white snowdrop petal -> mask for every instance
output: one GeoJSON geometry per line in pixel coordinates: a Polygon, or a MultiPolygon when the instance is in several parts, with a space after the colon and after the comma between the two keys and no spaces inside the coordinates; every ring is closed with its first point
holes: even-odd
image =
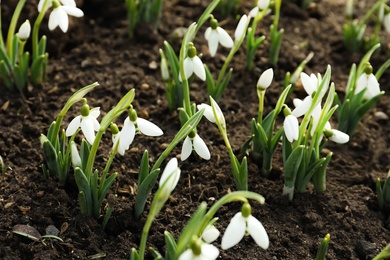
{"type": "Polygon", "coordinates": [[[205,32],[205,36],[204,34],[206,40],[208,41],[209,40],[209,36],[212,30],[212,28],[210,27],[208,27],[205,32]]]}
{"type": "Polygon", "coordinates": [[[329,139],[333,141],[334,142],[341,144],[347,143],[349,140],[349,135],[345,133],[335,129],[332,129],[333,134],[329,139]]]}
{"type": "Polygon", "coordinates": [[[292,111],[292,115],[296,117],[299,117],[303,115],[308,111],[310,107],[312,102],[312,98],[311,96],[307,96],[298,107],[297,107],[292,111]]]}
{"type": "Polygon", "coordinates": [[[197,134],[196,134],[193,140],[193,144],[195,152],[201,157],[206,160],[209,160],[211,156],[209,150],[207,146],[201,137],[197,134]]]}
{"type": "Polygon", "coordinates": [[[388,15],[387,13],[384,17],[383,21],[384,27],[387,33],[390,33],[390,12],[388,15]]]}
{"type": "Polygon", "coordinates": [[[299,124],[297,118],[292,115],[289,115],[285,118],[284,123],[284,131],[287,138],[290,143],[291,143],[295,140],[298,140],[299,134],[299,124]]]}
{"type": "Polygon", "coordinates": [[[185,72],[185,75],[187,79],[193,74],[194,70],[194,65],[191,58],[187,57],[184,61],[183,64],[185,72]]]}
{"type": "Polygon", "coordinates": [[[259,8],[263,10],[267,8],[269,5],[270,0],[258,0],[257,5],[259,8]]]}
{"type": "Polygon", "coordinates": [[[138,128],[144,135],[151,136],[159,136],[163,135],[163,132],[158,126],[151,122],[147,120],[142,118],[138,118],[137,120],[137,124],[138,128]]]}
{"type": "Polygon", "coordinates": [[[193,68],[194,72],[201,80],[205,81],[206,79],[206,75],[204,66],[201,60],[198,56],[194,56],[192,59],[193,63],[193,68]]]}
{"type": "Polygon", "coordinates": [[[227,48],[232,48],[234,44],[233,40],[232,39],[228,33],[222,28],[221,27],[217,27],[218,37],[219,43],[221,43],[221,45],[227,48]]]}
{"type": "Polygon", "coordinates": [[[193,253],[191,249],[188,249],[182,253],[179,257],[178,259],[181,260],[190,260],[194,258],[193,253]]]}
{"type": "MultiPolygon", "coordinates": [[[[218,47],[218,32],[216,30],[212,30],[209,35],[208,43],[209,51],[211,56],[214,57],[217,51],[218,47]]],[[[195,63],[194,66],[196,66],[195,63]]],[[[202,65],[203,67],[203,64],[202,65]]],[[[194,69],[195,71],[195,68],[194,69]]],[[[195,72],[196,74],[196,71],[195,72]]]]}
{"type": "Polygon", "coordinates": [[[368,78],[366,74],[364,73],[361,75],[360,75],[356,82],[356,83],[355,93],[353,94],[357,94],[367,87],[368,83],[368,78]]]}
{"type": "Polygon", "coordinates": [[[82,117],[81,124],[81,129],[85,137],[89,144],[91,144],[94,142],[95,138],[94,125],[92,120],[93,119],[87,116],[88,117],[82,117]]]}
{"type": "Polygon", "coordinates": [[[95,132],[99,131],[100,127],[100,124],[96,118],[92,117],[89,116],[89,117],[93,123],[94,131],[97,131],[95,132]]]}
{"type": "Polygon", "coordinates": [[[249,13],[249,17],[254,17],[252,18],[256,17],[259,11],[259,9],[256,5],[256,7],[252,9],[249,13]]]}
{"type": "Polygon", "coordinates": [[[303,101],[302,100],[298,98],[294,98],[293,101],[294,106],[297,107],[301,105],[303,101]]]}
{"type": "Polygon", "coordinates": [[[121,149],[128,149],[134,139],[136,131],[134,123],[129,120],[129,117],[127,117],[124,122],[124,125],[121,131],[121,135],[120,144],[118,144],[122,146],[121,149]]]}
{"type": "Polygon", "coordinates": [[[269,68],[261,74],[257,83],[257,87],[259,87],[263,89],[267,89],[271,84],[273,79],[273,69],[271,68],[269,68]]]}
{"type": "Polygon", "coordinates": [[[303,72],[300,75],[302,83],[303,86],[305,90],[308,95],[312,95],[313,92],[316,91],[317,87],[310,76],[303,72]]]}
{"type": "Polygon", "coordinates": [[[205,230],[204,230],[202,234],[202,238],[205,242],[210,244],[211,243],[215,241],[219,236],[220,235],[220,231],[213,225],[208,225],[210,226],[207,226],[205,230]]]}
{"type": "Polygon", "coordinates": [[[191,139],[187,136],[184,141],[183,144],[181,152],[181,160],[183,161],[187,159],[190,155],[192,152],[192,143],[191,139]]]}
{"type": "Polygon", "coordinates": [[[230,248],[240,242],[244,235],[246,230],[246,222],[244,218],[243,219],[242,214],[243,213],[239,212],[231,219],[231,221],[226,229],[224,234],[222,238],[221,247],[221,248],[225,250],[230,248]]]}
{"type": "Polygon", "coordinates": [[[235,31],[235,36],[234,34],[235,40],[239,40],[245,33],[246,26],[248,18],[247,15],[243,15],[240,19],[240,20],[235,31]]]}
{"type": "Polygon", "coordinates": [[[216,112],[216,115],[220,124],[225,127],[226,127],[226,124],[224,116],[217,102],[210,96],[210,101],[216,112]]]}
{"type": "Polygon", "coordinates": [[[91,109],[90,108],[90,112],[89,116],[91,116],[95,118],[99,117],[100,113],[100,107],[95,107],[91,109]]]}
{"type": "Polygon", "coordinates": [[[58,10],[60,8],[57,8],[53,10],[50,14],[48,24],[49,30],[53,31],[59,24],[58,17],[57,18],[58,14],[57,16],[58,10]]]}
{"type": "Polygon", "coordinates": [[[259,245],[261,248],[266,249],[269,247],[269,238],[267,233],[260,221],[251,215],[247,218],[248,229],[247,227],[248,232],[255,241],[257,245],[259,245]]]}
{"type": "Polygon", "coordinates": [[[197,105],[197,107],[199,111],[204,108],[205,110],[204,109],[204,114],[203,114],[210,122],[215,123],[216,123],[213,112],[212,107],[210,105],[202,103],[202,104],[197,105]]]}
{"type": "Polygon", "coordinates": [[[57,6],[58,11],[56,15],[57,16],[56,18],[58,22],[58,25],[63,32],[66,33],[68,29],[69,24],[69,20],[68,15],[62,6],[58,7],[57,6]]]}
{"type": "Polygon", "coordinates": [[[81,120],[81,115],[77,116],[71,121],[66,130],[66,136],[72,136],[77,130],[80,126],[81,120]]]}
{"type": "Polygon", "coordinates": [[[374,75],[372,74],[371,73],[368,77],[367,88],[365,95],[366,98],[369,99],[373,98],[374,97],[379,94],[380,94],[380,89],[378,81],[374,75]]]}
{"type": "Polygon", "coordinates": [[[205,243],[204,242],[201,246],[201,255],[205,256],[204,257],[204,259],[213,260],[217,259],[219,255],[219,251],[218,248],[213,245],[205,243]]]}
{"type": "Polygon", "coordinates": [[[83,17],[84,15],[83,11],[80,9],[76,7],[70,6],[64,6],[62,7],[63,9],[68,15],[76,17],[83,17]]]}

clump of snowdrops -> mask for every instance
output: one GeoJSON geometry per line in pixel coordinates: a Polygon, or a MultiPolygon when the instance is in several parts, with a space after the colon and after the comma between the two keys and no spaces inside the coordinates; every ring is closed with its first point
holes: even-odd
{"type": "MultiPolygon", "coordinates": [[[[56,176],[61,182],[67,182],[70,165],[73,165],[75,180],[79,190],[78,198],[81,212],[88,216],[99,218],[101,214],[102,204],[110,188],[116,179],[117,173],[109,173],[112,162],[117,154],[124,156],[137,134],[143,134],[149,136],[159,136],[164,133],[160,128],[151,122],[138,116],[136,111],[131,104],[134,98],[135,91],[131,90],[104,116],[100,122],[96,119],[100,116],[100,107],[91,108],[84,96],[99,84],[94,83],[79,90],[71,96],[49,129],[47,135],[41,135],[40,139],[44,153],[45,163],[43,167],[45,177],[56,176]],[[104,169],[95,169],[96,154],[102,141],[103,134],[111,129],[112,139],[112,146],[104,169]],[[71,107],[78,102],[82,102],[79,116],[74,117],[65,130],[61,128],[63,119],[71,107]],[[127,112],[127,116],[120,131],[114,121],[124,112],[127,112]],[[76,138],[81,130],[84,137],[80,144],[76,144],[76,138]]],[[[141,161],[135,207],[135,216],[139,217],[143,211],[148,196],[154,186],[159,174],[159,167],[175,146],[185,138],[198,124],[203,114],[203,109],[194,114],[178,132],[172,141],[160,156],[150,171],[148,154],[146,150],[141,161]]],[[[103,215],[103,228],[107,222],[112,211],[109,204],[103,215]]]]}
{"type": "Polygon", "coordinates": [[[348,0],[346,3],[345,18],[345,22],[343,28],[343,41],[347,51],[352,52],[366,52],[379,43],[381,43],[380,34],[383,28],[388,34],[390,31],[390,8],[387,4],[389,0],[384,0],[376,1],[374,5],[369,8],[361,19],[354,18],[353,8],[354,10],[354,0],[348,0]],[[372,34],[366,37],[366,25],[372,20],[375,25],[374,30],[372,34]]]}
{"type": "Polygon", "coordinates": [[[65,34],[69,26],[69,20],[68,16],[81,17],[84,15],[83,11],[77,7],[74,0],[63,1],[57,0],[40,0],[37,7],[38,15],[33,25],[31,38],[32,42],[32,53],[31,58],[29,52],[24,50],[31,33],[31,26],[29,20],[24,21],[20,26],[18,32],[15,33],[19,20],[20,15],[27,0],[20,0],[15,9],[8,28],[6,39],[0,32],[0,79],[8,89],[15,89],[22,91],[30,81],[34,85],[42,83],[46,77],[46,69],[48,62],[49,56],[46,50],[46,37],[44,34],[39,40],[39,29],[45,14],[51,11],[49,17],[48,26],[51,31],[59,27],[65,34]]]}

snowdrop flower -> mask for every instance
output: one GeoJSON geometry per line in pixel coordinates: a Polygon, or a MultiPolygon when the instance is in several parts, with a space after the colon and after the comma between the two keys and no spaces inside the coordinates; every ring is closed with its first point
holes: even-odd
{"type": "MultiPolygon", "coordinates": [[[[68,15],[76,17],[80,17],[84,16],[84,14],[82,10],[76,7],[76,4],[74,0],[69,0],[51,1],[49,0],[49,9],[52,5],[54,8],[53,10],[50,14],[48,27],[49,25],[49,30],[53,30],[57,27],[61,27],[59,28],[65,33],[67,32],[69,24],[69,20],[68,15]]],[[[45,0],[40,0],[39,4],[38,5],[38,11],[41,12],[45,0]]]]}
{"type": "Polygon", "coordinates": [[[31,26],[29,20],[26,20],[20,27],[18,32],[17,34],[18,38],[22,41],[26,41],[30,36],[31,30],[31,26]]]}
{"type": "Polygon", "coordinates": [[[263,248],[263,249],[267,249],[269,245],[269,240],[268,235],[261,222],[251,215],[251,206],[247,201],[242,207],[241,212],[236,213],[236,214],[231,220],[222,238],[221,248],[225,250],[232,247],[241,241],[245,234],[249,234],[255,240],[256,244],[263,248]]]}
{"type": "Polygon", "coordinates": [[[184,140],[181,152],[181,160],[183,161],[187,159],[191,154],[193,150],[202,158],[206,160],[209,160],[211,156],[209,151],[205,143],[201,137],[196,133],[192,132],[184,140]]]}
{"type": "Polygon", "coordinates": [[[172,158],[167,164],[160,179],[159,183],[159,187],[162,187],[165,183],[165,189],[170,193],[174,190],[180,178],[180,174],[181,172],[180,168],[178,166],[178,162],[176,158],[172,158]]]}
{"type": "Polygon", "coordinates": [[[89,106],[88,104],[84,104],[81,109],[81,115],[77,116],[71,121],[66,130],[66,136],[73,136],[80,127],[85,137],[89,144],[93,143],[95,139],[95,134],[94,132],[99,130],[100,126],[100,125],[96,118],[100,115],[100,108],[98,107],[94,108],[90,110],[89,106]]]}
{"type": "Polygon", "coordinates": [[[219,255],[219,251],[218,248],[213,245],[206,243],[205,243],[198,239],[194,238],[194,240],[191,244],[189,248],[180,255],[178,259],[181,260],[213,260],[217,259],[219,255]]]}
{"type": "Polygon", "coordinates": [[[269,5],[270,1],[268,0],[258,0],[257,2],[257,6],[250,11],[249,16],[252,17],[256,17],[259,11],[262,10],[266,9],[269,5]]]}
{"type": "Polygon", "coordinates": [[[368,65],[365,70],[365,71],[362,75],[361,74],[357,80],[356,84],[355,93],[356,94],[360,92],[365,89],[364,98],[368,100],[371,99],[377,95],[380,94],[380,89],[378,81],[375,76],[372,72],[372,66],[368,65]]]}
{"type": "Polygon", "coordinates": [[[337,143],[342,144],[347,143],[349,140],[349,135],[336,129],[332,129],[330,124],[331,123],[327,122],[324,128],[324,135],[332,141],[337,143]]]}
{"type": "Polygon", "coordinates": [[[257,83],[257,88],[262,91],[266,90],[271,84],[273,79],[273,74],[274,76],[273,69],[271,68],[269,68],[261,74],[257,83]]]}
{"type": "Polygon", "coordinates": [[[71,159],[73,167],[80,167],[82,163],[81,160],[81,158],[78,152],[76,144],[73,140],[71,143],[71,159]]]}
{"type": "Polygon", "coordinates": [[[248,16],[244,14],[240,19],[240,20],[235,31],[234,37],[236,42],[237,41],[238,41],[245,36],[246,31],[247,27],[248,20],[248,16]]]}
{"type": "MultiPolygon", "coordinates": [[[[187,55],[188,54],[187,58],[185,58],[184,63],[184,71],[186,79],[187,79],[192,76],[194,72],[201,80],[205,81],[206,79],[206,74],[204,66],[202,62],[198,56],[196,54],[196,49],[193,44],[194,43],[189,43],[190,45],[188,49],[187,55]]],[[[179,74],[179,80],[182,81],[181,74],[179,74]]]]}
{"type": "Polygon", "coordinates": [[[284,128],[284,132],[289,142],[291,143],[295,140],[298,140],[299,136],[299,126],[298,119],[294,116],[290,114],[286,116],[283,124],[284,128]]]}
{"type": "Polygon", "coordinates": [[[388,14],[384,15],[383,22],[384,27],[387,33],[390,33],[390,13],[386,13],[388,14]]]}
{"type": "Polygon", "coordinates": [[[185,251],[180,255],[179,260],[201,259],[206,260],[212,260],[216,259],[219,255],[219,249],[214,246],[210,244],[215,241],[218,237],[220,233],[215,227],[214,225],[209,225],[204,230],[200,239],[194,238],[190,246],[190,248],[185,251]]]}
{"type": "Polygon", "coordinates": [[[223,46],[227,48],[232,48],[234,44],[233,40],[232,39],[228,33],[222,28],[218,26],[218,21],[212,16],[211,15],[210,27],[207,28],[205,32],[205,37],[208,42],[209,50],[211,56],[214,57],[218,48],[219,43],[223,46]]]}
{"type": "Polygon", "coordinates": [[[122,130],[118,134],[115,141],[119,141],[118,152],[123,155],[124,151],[127,150],[133,141],[136,134],[141,133],[148,136],[160,136],[164,133],[158,126],[151,122],[147,120],[142,118],[138,118],[136,111],[135,111],[131,105],[129,111],[129,115],[124,121],[122,130]]]}
{"type": "MultiPolygon", "coordinates": [[[[203,115],[211,122],[214,123],[216,123],[216,121],[212,107],[212,106],[203,103],[199,105],[197,105],[198,110],[200,110],[204,108],[205,110],[203,115]]],[[[219,106],[215,100],[210,96],[210,101],[214,107],[216,111],[216,113],[218,120],[222,127],[226,128],[226,124],[224,116],[219,106]]]]}
{"type": "Polygon", "coordinates": [[[121,133],[118,128],[118,127],[115,123],[111,123],[110,127],[112,134],[112,140],[113,144],[112,149],[113,151],[116,147],[118,153],[123,156],[126,150],[129,149],[129,146],[126,147],[125,142],[120,142],[121,138],[121,133]]]}
{"type": "Polygon", "coordinates": [[[292,111],[292,115],[296,117],[299,117],[303,115],[309,110],[313,100],[312,95],[315,95],[314,94],[318,87],[318,85],[321,80],[321,76],[319,74],[318,78],[313,74],[310,76],[303,72],[300,75],[302,84],[305,90],[308,95],[309,96],[305,97],[303,101],[296,99],[293,100],[295,107],[296,108],[292,111]]]}

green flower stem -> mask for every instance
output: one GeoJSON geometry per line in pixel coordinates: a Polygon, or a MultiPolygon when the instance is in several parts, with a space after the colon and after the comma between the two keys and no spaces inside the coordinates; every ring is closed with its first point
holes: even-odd
{"type": "Polygon", "coordinates": [[[21,12],[26,0],[20,0],[17,5],[13,14],[10,25],[8,30],[7,41],[7,53],[9,57],[12,57],[13,49],[12,43],[14,34],[15,34],[15,29],[21,12]]]}
{"type": "Polygon", "coordinates": [[[95,160],[96,155],[100,142],[101,139],[106,129],[101,127],[97,133],[94,141],[92,145],[91,149],[85,169],[85,174],[88,181],[89,182],[91,181],[91,177],[93,170],[93,164],[95,160]]]}
{"type": "Polygon", "coordinates": [[[32,41],[33,61],[39,56],[38,51],[38,39],[39,27],[42,21],[47,10],[47,8],[49,0],[45,0],[42,7],[41,11],[35,21],[33,28],[32,37],[32,41]]]}
{"type": "Polygon", "coordinates": [[[365,15],[362,20],[360,20],[358,27],[360,28],[366,24],[368,20],[379,7],[383,4],[389,1],[387,0],[382,0],[377,2],[369,9],[365,15]]]}
{"type": "Polygon", "coordinates": [[[263,114],[264,108],[264,104],[265,90],[260,90],[258,91],[257,91],[259,99],[258,117],[257,123],[261,125],[262,125],[263,114]]]}

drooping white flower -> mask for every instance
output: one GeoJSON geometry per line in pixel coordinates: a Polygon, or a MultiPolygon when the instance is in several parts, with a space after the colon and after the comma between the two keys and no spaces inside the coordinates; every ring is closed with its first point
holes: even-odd
{"type": "MultiPolygon", "coordinates": [[[[261,222],[251,215],[251,210],[247,211],[242,209],[242,211],[237,213],[231,220],[222,238],[221,248],[225,250],[232,247],[241,241],[245,234],[249,234],[255,240],[256,244],[263,248],[263,249],[267,249],[269,245],[269,240],[268,235],[261,222]]],[[[246,205],[244,203],[243,209],[246,205]]]]}
{"type": "MultiPolygon", "coordinates": [[[[76,2],[73,0],[69,0],[51,1],[49,0],[47,4],[49,8],[53,6],[54,7],[51,13],[50,13],[48,26],[49,30],[53,30],[58,27],[65,33],[67,32],[69,24],[69,20],[68,15],[76,17],[80,17],[84,16],[83,11],[76,6],[76,2]]],[[[45,0],[41,0],[38,4],[38,11],[41,12],[44,4],[45,0]]]]}
{"type": "Polygon", "coordinates": [[[160,179],[159,183],[159,187],[161,187],[165,184],[165,190],[166,188],[170,194],[175,188],[180,178],[181,169],[178,166],[178,162],[176,158],[172,158],[167,164],[160,179]]]}
{"type": "Polygon", "coordinates": [[[197,249],[189,248],[182,253],[179,257],[179,260],[213,260],[217,259],[219,255],[219,251],[218,248],[213,245],[207,243],[199,242],[200,245],[199,245],[197,249]]]}
{"type": "MultiPolygon", "coordinates": [[[[200,110],[204,108],[205,110],[203,115],[211,122],[214,123],[216,123],[216,121],[212,107],[212,106],[211,106],[207,104],[203,103],[199,105],[197,105],[198,110],[200,110]]],[[[224,116],[217,102],[210,96],[210,101],[212,105],[214,106],[219,123],[224,127],[226,127],[226,124],[224,116]]]]}
{"type": "MultiPolygon", "coordinates": [[[[196,49],[193,45],[192,43],[188,48],[188,52],[187,53],[188,55],[183,62],[185,76],[187,80],[194,72],[201,80],[205,81],[206,79],[206,74],[204,66],[202,62],[198,56],[196,54],[196,49]]],[[[179,80],[182,81],[181,72],[179,75],[179,80]]]]}
{"type": "Polygon", "coordinates": [[[384,27],[387,33],[390,33],[390,13],[386,13],[388,14],[384,15],[383,22],[384,27]]]}
{"type": "Polygon", "coordinates": [[[129,115],[124,121],[122,130],[118,134],[114,142],[119,141],[118,152],[123,155],[124,151],[129,149],[129,147],[133,141],[136,134],[141,133],[148,136],[160,136],[164,133],[158,126],[151,122],[145,119],[138,117],[135,110],[131,107],[129,111],[129,115]]]}
{"type": "Polygon", "coordinates": [[[240,19],[240,20],[235,31],[234,37],[236,42],[237,41],[241,39],[241,38],[245,36],[247,27],[248,20],[248,16],[244,14],[240,19]]]}
{"type": "Polygon", "coordinates": [[[273,78],[274,75],[273,70],[274,69],[270,68],[266,70],[261,74],[261,75],[258,80],[257,84],[257,88],[261,90],[265,90],[271,85],[273,78]]]}
{"type": "Polygon", "coordinates": [[[209,160],[211,156],[206,144],[203,140],[199,135],[195,133],[194,137],[187,136],[184,141],[183,144],[181,152],[181,160],[183,161],[187,159],[191,154],[193,150],[202,158],[206,160],[209,160]]]}
{"type": "Polygon", "coordinates": [[[249,16],[252,17],[256,17],[259,11],[262,10],[266,9],[269,6],[270,0],[258,0],[257,3],[256,7],[255,7],[249,12],[249,16]]]}
{"type": "Polygon", "coordinates": [[[207,28],[205,32],[205,37],[208,42],[209,50],[211,56],[214,57],[218,48],[219,43],[223,46],[227,48],[232,48],[234,44],[233,40],[232,39],[228,33],[222,28],[218,26],[218,22],[216,19],[212,18],[210,22],[210,27],[207,28]]]}
{"type": "Polygon", "coordinates": [[[29,20],[26,20],[20,27],[18,32],[17,34],[18,38],[22,41],[26,41],[30,36],[31,30],[31,26],[29,20]]]}
{"type": "Polygon", "coordinates": [[[76,133],[76,132],[80,127],[89,144],[93,143],[95,139],[95,131],[99,131],[100,125],[96,118],[100,115],[100,108],[98,107],[94,108],[90,110],[88,105],[86,103],[81,109],[81,115],[77,116],[71,121],[66,130],[66,136],[71,136],[76,133]]]}
{"type": "Polygon", "coordinates": [[[336,129],[332,129],[331,126],[332,125],[328,122],[327,122],[324,128],[324,134],[332,141],[341,144],[347,143],[349,140],[349,135],[343,132],[336,129]]]}
{"type": "Polygon", "coordinates": [[[318,89],[318,85],[321,80],[321,76],[320,73],[318,77],[313,74],[310,76],[303,72],[300,75],[301,81],[304,89],[308,95],[303,100],[303,101],[299,99],[294,99],[293,101],[295,108],[292,112],[292,115],[298,118],[299,117],[305,114],[310,108],[313,100],[312,96],[317,89],[318,89]]]}
{"type": "Polygon", "coordinates": [[[290,114],[286,116],[283,124],[284,128],[284,132],[289,142],[291,143],[295,140],[298,140],[299,136],[299,123],[296,117],[290,114]]]}
{"type": "Polygon", "coordinates": [[[364,89],[365,89],[364,98],[368,100],[371,99],[377,95],[380,94],[380,89],[378,81],[375,76],[371,73],[364,73],[360,75],[356,83],[355,94],[359,93],[360,92],[364,89]]]}

